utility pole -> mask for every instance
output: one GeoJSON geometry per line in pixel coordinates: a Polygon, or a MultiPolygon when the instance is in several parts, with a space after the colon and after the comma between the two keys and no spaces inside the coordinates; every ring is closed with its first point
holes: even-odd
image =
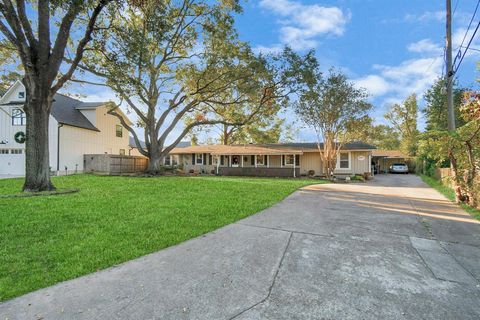
{"type": "Polygon", "coordinates": [[[455,123],[455,114],[453,104],[453,84],[454,74],[452,64],[452,19],[451,4],[451,0],[446,0],[446,55],[447,71],[446,75],[447,95],[447,116],[448,130],[453,132],[456,128],[455,123]]]}

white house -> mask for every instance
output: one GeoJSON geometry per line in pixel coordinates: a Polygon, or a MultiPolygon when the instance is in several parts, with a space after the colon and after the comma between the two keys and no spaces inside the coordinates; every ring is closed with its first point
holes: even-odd
{"type": "MultiPolygon", "coordinates": [[[[83,172],[83,154],[128,154],[129,146],[129,137],[127,131],[116,117],[108,114],[105,102],[84,102],[56,93],[49,121],[49,134],[50,166],[52,171],[61,174],[79,172],[83,172]]],[[[23,175],[25,171],[25,144],[22,140],[22,135],[25,131],[26,118],[23,109],[26,92],[22,83],[18,80],[0,99],[0,174],[23,175]]],[[[126,115],[125,120],[130,123],[126,115]]]]}

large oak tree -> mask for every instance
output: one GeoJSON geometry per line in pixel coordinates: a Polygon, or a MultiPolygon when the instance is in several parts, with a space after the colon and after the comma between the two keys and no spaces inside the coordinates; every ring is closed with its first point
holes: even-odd
{"type": "Polygon", "coordinates": [[[26,89],[26,102],[24,108],[27,120],[26,131],[26,173],[23,191],[41,191],[55,189],[50,179],[48,136],[48,124],[54,96],[72,76],[83,56],[86,47],[92,37],[97,20],[107,4],[113,0],[69,0],[59,1],[47,0],[29,1],[23,0],[0,0],[0,33],[3,37],[0,41],[9,43],[13,47],[21,62],[24,72],[23,82],[26,89]],[[73,48],[73,55],[69,65],[64,65],[64,58],[69,42],[73,48]],[[75,26],[75,32],[71,29],[75,26]]]}
{"type": "MultiPolygon", "coordinates": [[[[155,174],[160,173],[162,160],[194,127],[225,123],[236,125],[244,124],[249,115],[262,114],[279,97],[284,97],[288,74],[277,72],[266,59],[254,54],[248,45],[239,40],[233,26],[233,14],[240,10],[236,1],[226,1],[212,2],[192,0],[159,1],[146,0],[137,6],[127,6],[115,13],[115,19],[107,19],[112,22],[105,26],[105,31],[98,34],[82,68],[101,78],[117,95],[121,100],[120,104],[112,106],[110,113],[116,115],[134,138],[140,153],[149,158],[148,172],[155,174]],[[135,127],[129,126],[117,111],[122,103],[139,118],[137,123],[143,130],[143,136],[138,135],[135,127]],[[234,120],[214,117],[221,110],[232,110],[248,105],[248,115],[234,120]],[[141,144],[141,140],[145,140],[145,148],[141,144]]],[[[289,50],[289,56],[296,62],[296,55],[289,50]]]]}

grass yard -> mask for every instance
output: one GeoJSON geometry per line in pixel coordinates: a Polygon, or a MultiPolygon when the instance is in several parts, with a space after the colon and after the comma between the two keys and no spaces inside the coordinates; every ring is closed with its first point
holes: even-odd
{"type": "MultiPolygon", "coordinates": [[[[166,177],[150,178],[128,177],[100,177],[89,174],[54,178],[55,185],[59,188],[79,188],[80,192],[71,194],[22,198],[0,198],[0,301],[9,299],[37,289],[93,272],[164,248],[203,234],[248,216],[272,205],[302,186],[323,181],[284,179],[209,177],[166,177]]],[[[22,185],[23,179],[0,180],[0,195],[17,193],[22,185]]]]}
{"type": "MultiPolygon", "coordinates": [[[[434,178],[430,177],[426,175],[421,175],[422,180],[431,187],[435,189],[442,194],[447,198],[453,202],[454,200],[455,202],[455,194],[453,189],[449,187],[444,185],[438,180],[434,178]]],[[[465,204],[460,204],[460,205],[464,210],[477,219],[480,220],[480,210],[476,209],[465,204]]]]}

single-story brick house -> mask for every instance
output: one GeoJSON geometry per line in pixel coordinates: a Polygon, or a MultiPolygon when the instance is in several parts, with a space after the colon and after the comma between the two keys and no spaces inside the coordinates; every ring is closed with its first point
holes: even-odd
{"type": "MultiPolygon", "coordinates": [[[[280,144],[256,144],[234,145],[203,145],[174,148],[170,154],[169,165],[182,165],[186,172],[193,170],[196,172],[213,173],[220,175],[267,176],[284,177],[295,177],[312,174],[316,176],[324,176],[320,155],[316,143],[282,143],[280,144]]],[[[342,147],[337,158],[337,166],[333,174],[339,176],[348,176],[358,174],[372,173],[371,163],[374,146],[361,142],[347,143],[342,147]]]]}

